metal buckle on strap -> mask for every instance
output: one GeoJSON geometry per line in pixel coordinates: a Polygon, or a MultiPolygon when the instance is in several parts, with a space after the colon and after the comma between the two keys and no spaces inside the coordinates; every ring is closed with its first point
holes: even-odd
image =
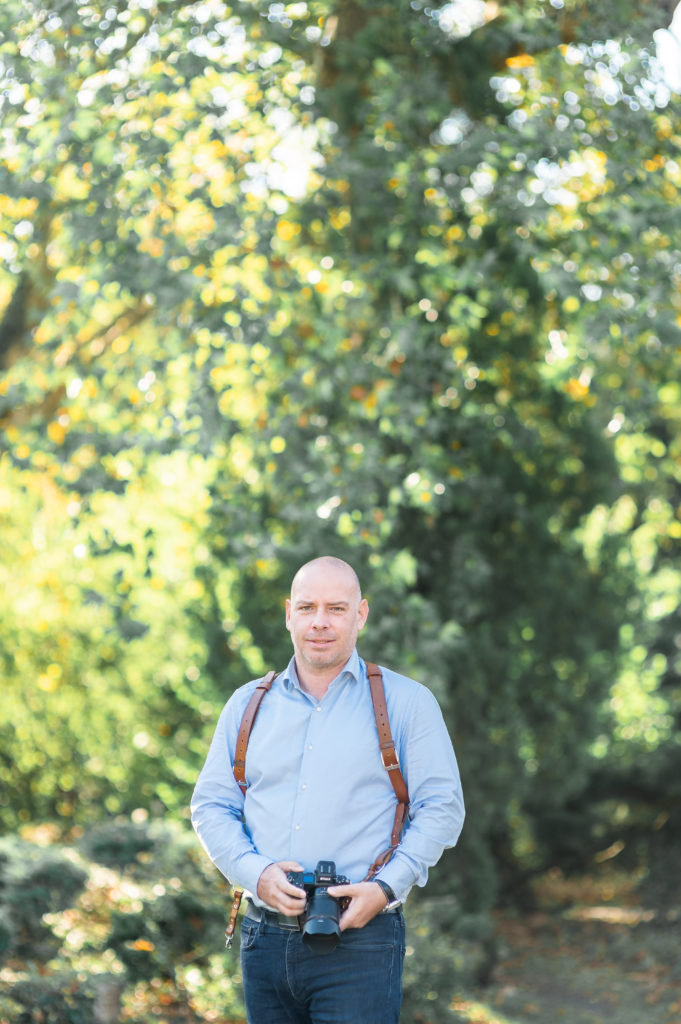
{"type": "Polygon", "coordinates": [[[398,754],[395,748],[392,747],[388,750],[381,749],[381,756],[384,768],[388,771],[399,770],[400,766],[398,754]],[[388,758],[390,758],[390,763],[388,762],[388,758]]]}

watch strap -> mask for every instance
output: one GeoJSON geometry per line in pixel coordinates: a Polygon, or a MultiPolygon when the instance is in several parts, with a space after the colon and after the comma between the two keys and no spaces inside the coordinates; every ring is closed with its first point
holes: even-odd
{"type": "Polygon", "coordinates": [[[375,877],[373,881],[377,883],[381,888],[386,898],[386,906],[384,910],[393,909],[400,904],[400,903],[391,887],[384,881],[375,877]]]}

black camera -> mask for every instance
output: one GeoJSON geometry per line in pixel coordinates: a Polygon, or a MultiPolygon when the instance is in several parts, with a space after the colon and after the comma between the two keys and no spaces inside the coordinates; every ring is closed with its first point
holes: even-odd
{"type": "Polygon", "coordinates": [[[329,886],[348,884],[349,879],[342,875],[337,875],[334,861],[319,861],[314,872],[288,872],[287,876],[290,882],[306,891],[306,903],[302,918],[302,939],[313,952],[325,954],[332,952],[340,942],[340,928],[339,923],[342,906],[342,900],[327,893],[329,886]]]}

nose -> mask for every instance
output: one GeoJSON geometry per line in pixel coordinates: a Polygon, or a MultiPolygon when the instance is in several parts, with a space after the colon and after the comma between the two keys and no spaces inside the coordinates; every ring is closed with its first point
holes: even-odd
{"type": "Polygon", "coordinates": [[[312,627],[317,630],[327,628],[328,625],[326,611],[322,608],[317,608],[314,614],[312,623],[312,627]]]}

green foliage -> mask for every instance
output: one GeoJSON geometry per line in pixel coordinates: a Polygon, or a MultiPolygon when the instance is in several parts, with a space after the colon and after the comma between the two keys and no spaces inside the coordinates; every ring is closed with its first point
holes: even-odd
{"type": "MultiPolygon", "coordinates": [[[[81,858],[78,851],[101,848],[102,827],[84,833],[78,847],[54,842],[50,847],[5,840],[2,849],[15,864],[27,863],[27,875],[46,861],[79,867],[88,877],[84,891],[66,887],[41,905],[53,907],[47,919],[55,940],[49,962],[43,963],[34,948],[43,941],[39,934],[20,951],[15,948],[0,969],[0,1019],[19,1024],[88,1024],[94,1019],[104,1019],[102,995],[109,996],[108,1019],[141,1022],[162,1018],[190,1019],[207,1024],[216,1018],[243,1019],[238,950],[225,954],[223,931],[231,900],[204,856],[199,856],[191,829],[165,826],[155,852],[147,861],[144,851],[114,868],[81,858]]],[[[560,920],[559,911],[593,909],[638,913],[629,903],[636,882],[636,898],[658,911],[658,918],[637,930],[600,924],[609,930],[607,956],[626,964],[640,962],[641,945],[656,962],[669,965],[678,975],[675,938],[678,927],[678,821],[671,832],[659,821],[652,841],[643,835],[613,863],[605,862],[589,877],[572,877],[554,868],[531,888],[542,912],[525,922],[516,914],[471,914],[445,888],[413,893],[406,908],[407,932],[403,1017],[405,1024],[429,1021],[436,1024],[475,1019],[465,1009],[486,990],[485,1001],[496,1006],[496,999],[513,1002],[515,970],[528,980],[533,971],[526,955],[546,957],[546,938],[554,952],[574,945],[576,921],[560,920]],[[524,932],[532,947],[521,952],[524,932]]],[[[126,847],[139,824],[122,819],[107,823],[110,842],[117,851],[126,847]]],[[[587,942],[584,961],[591,970],[595,920],[580,924],[581,943],[587,942]]],[[[146,833],[158,840],[162,831],[150,825],[146,833]]],[[[45,831],[35,836],[46,841],[45,831]]]]}
{"type": "Polygon", "coordinates": [[[58,913],[72,906],[85,885],[88,874],[77,864],[57,852],[42,851],[25,843],[4,839],[0,855],[0,908],[2,924],[0,928],[0,955],[6,956],[13,952],[43,960],[48,960],[58,945],[50,928],[43,923],[44,915],[58,913]]]}
{"type": "Polygon", "coordinates": [[[139,913],[115,913],[112,917],[112,928],[107,943],[124,965],[132,981],[144,980],[148,981],[156,977],[175,978],[177,968],[191,953],[191,963],[202,964],[224,943],[225,918],[223,909],[205,904],[205,900],[191,894],[177,893],[144,903],[139,913]]]}
{"type": "Polygon", "coordinates": [[[436,899],[427,898],[410,905],[407,915],[407,948],[403,973],[404,994],[402,1015],[405,1021],[428,1021],[434,1024],[445,1024],[458,1020],[451,1007],[455,996],[467,987],[486,983],[496,960],[494,935],[489,917],[463,914],[459,905],[451,897],[436,899]]]}
{"type": "Polygon", "coordinates": [[[159,840],[150,834],[148,826],[125,821],[103,823],[89,830],[84,836],[81,842],[82,850],[88,858],[99,863],[121,870],[137,861],[138,856],[143,853],[151,853],[159,840]]]}
{"type": "Polygon", "coordinates": [[[4,959],[5,955],[12,947],[14,940],[14,930],[11,918],[6,909],[2,908],[0,911],[0,959],[4,959]]]}
{"type": "Polygon", "coordinates": [[[93,1018],[94,993],[91,986],[85,985],[74,975],[70,974],[54,975],[48,979],[38,977],[22,980],[13,985],[10,992],[11,998],[23,1008],[16,1018],[16,1024],[58,1024],[90,1024],[93,1018]]]}
{"type": "MultiPolygon", "coordinates": [[[[17,864],[61,864],[73,875],[75,866],[88,880],[83,892],[70,883],[41,902],[32,899],[33,910],[46,909],[53,939],[48,963],[39,952],[45,938],[34,928],[22,947],[13,947],[4,973],[0,968],[0,1018],[28,1024],[83,1024],[91,1021],[102,992],[111,989],[121,1001],[120,1018],[143,1022],[164,1013],[209,1022],[218,1013],[228,1019],[243,1018],[238,947],[229,955],[224,950],[224,930],[231,900],[204,856],[198,853],[191,829],[165,826],[163,832],[150,825],[145,832],[157,842],[156,852],[146,861],[147,849],[124,859],[118,851],[131,848],[130,835],[140,836],[138,824],[122,818],[86,831],[76,847],[55,843],[49,848],[6,840],[3,847],[17,864]],[[116,863],[103,868],[100,855],[114,849],[116,863]],[[97,860],[84,859],[84,850],[97,851],[97,860]]],[[[405,1020],[450,1021],[447,1008],[454,995],[483,978],[494,956],[490,918],[466,914],[453,896],[440,896],[411,900],[407,909],[409,947],[405,968],[405,1020]]],[[[26,873],[35,878],[35,866],[26,873]]]]}

